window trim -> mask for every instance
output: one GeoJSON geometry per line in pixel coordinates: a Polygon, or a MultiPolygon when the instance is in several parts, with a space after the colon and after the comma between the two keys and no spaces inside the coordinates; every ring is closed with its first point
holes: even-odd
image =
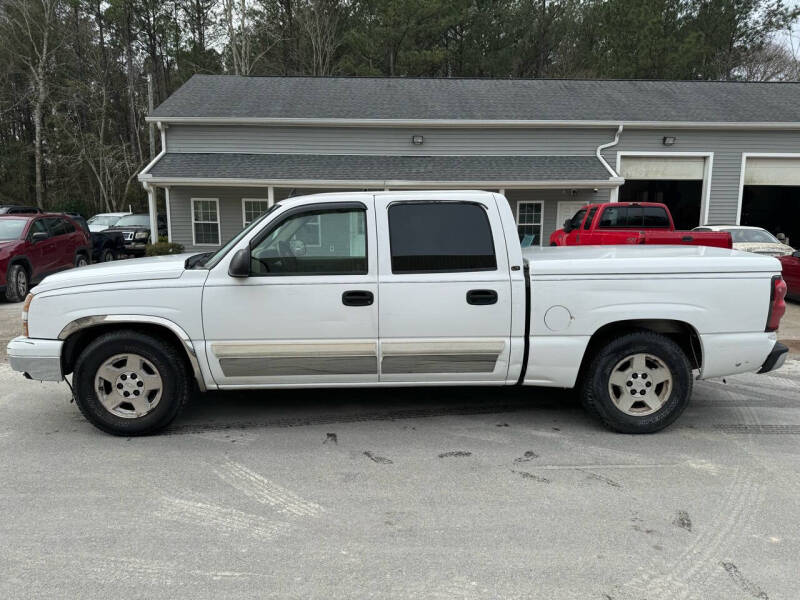
{"type": "Polygon", "coordinates": [[[307,212],[317,212],[346,213],[354,211],[364,212],[365,237],[364,256],[366,263],[366,270],[357,273],[351,272],[324,272],[286,273],[253,273],[251,268],[249,277],[275,277],[346,276],[363,277],[370,273],[369,238],[367,218],[369,212],[366,204],[359,201],[348,201],[346,202],[306,204],[290,208],[282,213],[260,232],[250,240],[246,248],[250,253],[274,231],[290,219],[307,212]]]}
{"type": "Polygon", "coordinates": [[[246,202],[263,202],[267,204],[267,211],[270,207],[268,198],[250,197],[242,197],[242,223],[243,228],[247,227],[249,224],[246,219],[246,202]]]}
{"type": "Polygon", "coordinates": [[[540,237],[539,246],[543,246],[544,230],[544,201],[529,200],[521,200],[516,202],[516,219],[517,233],[519,233],[519,225],[536,225],[535,223],[531,224],[523,224],[519,223],[520,209],[521,204],[540,204],[540,223],[538,223],[540,230],[540,237]]]}
{"type": "Polygon", "coordinates": [[[392,275],[422,275],[456,273],[487,272],[499,271],[499,266],[498,255],[491,221],[488,214],[489,209],[486,205],[480,202],[467,200],[400,200],[391,202],[386,207],[386,219],[387,231],[389,239],[389,265],[392,275]],[[462,204],[475,205],[482,209],[482,213],[485,219],[489,231],[492,248],[492,253],[495,263],[495,267],[461,269],[433,270],[395,271],[393,263],[393,257],[391,235],[391,226],[390,211],[393,206],[408,204],[462,204]]]}
{"type": "Polygon", "coordinates": [[[192,242],[193,246],[213,247],[217,247],[221,246],[221,216],[219,208],[219,198],[201,197],[190,197],[190,211],[192,230],[192,242]],[[195,218],[195,201],[213,201],[216,207],[218,240],[218,243],[198,243],[196,240],[196,235],[195,224],[200,223],[215,223],[211,221],[197,221],[195,218]]]}

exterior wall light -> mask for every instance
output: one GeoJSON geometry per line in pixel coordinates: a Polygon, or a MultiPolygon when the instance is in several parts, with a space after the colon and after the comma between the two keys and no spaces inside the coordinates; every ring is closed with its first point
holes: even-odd
{"type": "Polygon", "coordinates": [[[413,135],[412,138],[412,143],[415,145],[422,145],[424,141],[424,137],[421,135],[413,135]]]}
{"type": "Polygon", "coordinates": [[[663,137],[662,142],[664,146],[672,146],[674,145],[676,141],[676,137],[672,136],[667,136],[663,137]]]}

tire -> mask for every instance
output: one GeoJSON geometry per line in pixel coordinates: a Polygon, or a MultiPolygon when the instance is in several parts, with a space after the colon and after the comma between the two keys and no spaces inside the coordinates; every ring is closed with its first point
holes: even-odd
{"type": "Polygon", "coordinates": [[[99,336],[86,347],[76,361],[73,378],[75,400],[82,414],[96,427],[107,433],[123,436],[137,436],[155,433],[169,425],[177,416],[188,400],[192,386],[183,356],[173,345],[158,338],[131,330],[119,330],[99,336]]]}
{"type": "Polygon", "coordinates": [[[30,281],[28,273],[23,265],[18,263],[13,265],[8,269],[5,293],[6,299],[10,302],[20,302],[26,299],[30,285],[30,281]]]}
{"type": "Polygon", "coordinates": [[[582,385],[581,395],[584,408],[592,415],[598,417],[608,428],[621,433],[652,433],[662,430],[674,422],[685,409],[691,396],[693,382],[691,366],[685,354],[679,346],[669,338],[659,334],[642,331],[628,334],[615,339],[599,350],[591,361],[582,385]]]}
{"type": "Polygon", "coordinates": [[[87,257],[84,253],[80,252],[76,254],[74,261],[74,267],[77,268],[88,266],[89,262],[87,257]]]}
{"type": "Polygon", "coordinates": [[[102,250],[100,262],[110,262],[115,260],[116,256],[112,249],[106,248],[102,250]]]}

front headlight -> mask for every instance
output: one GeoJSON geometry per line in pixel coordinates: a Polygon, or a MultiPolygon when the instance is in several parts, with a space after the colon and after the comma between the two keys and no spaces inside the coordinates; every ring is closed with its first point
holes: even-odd
{"type": "Polygon", "coordinates": [[[28,315],[30,306],[35,294],[29,293],[26,298],[23,306],[22,315],[22,336],[28,337],[29,333],[28,322],[28,315]]]}
{"type": "Polygon", "coordinates": [[[145,240],[149,238],[150,233],[145,231],[141,231],[135,233],[134,239],[139,240],[145,240]]]}

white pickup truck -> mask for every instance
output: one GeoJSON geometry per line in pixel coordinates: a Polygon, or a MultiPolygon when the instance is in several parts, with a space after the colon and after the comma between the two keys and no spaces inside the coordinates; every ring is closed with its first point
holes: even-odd
{"type": "Polygon", "coordinates": [[[631,433],[655,432],[675,421],[690,400],[693,380],[779,368],[788,349],[775,340],[786,288],[777,259],[737,251],[695,246],[521,248],[510,204],[499,194],[461,191],[320,194],[282,201],[216,252],[100,264],[50,276],[31,292],[23,311],[24,335],[8,343],[9,364],[30,379],[59,381],[72,372],[75,399],[82,413],[101,430],[126,436],[154,432],[168,425],[195,390],[292,387],[457,385],[579,387],[585,407],[616,431],[631,433]]]}

